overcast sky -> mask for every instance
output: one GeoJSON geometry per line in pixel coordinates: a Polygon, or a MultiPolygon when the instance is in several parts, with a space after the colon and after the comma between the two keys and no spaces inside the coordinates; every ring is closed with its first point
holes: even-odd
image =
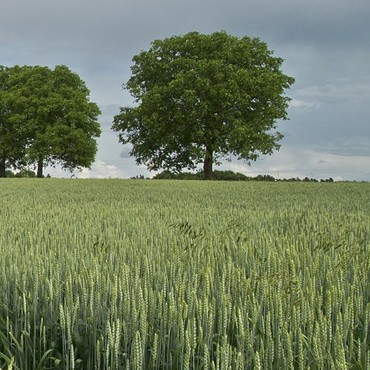
{"type": "MultiPolygon", "coordinates": [[[[258,160],[249,167],[245,162],[235,160],[218,168],[241,172],[249,176],[268,174],[281,178],[301,177],[332,178],[336,180],[370,180],[370,0],[364,0],[189,0],[31,0],[2,0],[0,16],[0,64],[5,66],[22,65],[45,65],[52,68],[56,65],[65,64],[82,78],[91,92],[91,100],[97,103],[103,112],[100,118],[103,133],[99,141],[99,150],[91,171],[76,173],[76,177],[112,177],[127,178],[138,175],[153,176],[145,167],[137,167],[133,158],[128,157],[129,148],[118,143],[117,133],[110,130],[113,116],[119,113],[119,107],[131,105],[133,99],[121,86],[130,76],[131,59],[136,54],[149,48],[151,41],[194,31],[208,34],[222,29],[232,35],[258,37],[278,56],[285,60],[282,69],[284,73],[295,78],[296,82],[286,94],[293,98],[288,111],[290,120],[279,123],[278,128],[284,135],[280,151],[258,160]]],[[[70,174],[56,169],[48,169],[44,172],[56,176],[70,177],[70,174]]]]}

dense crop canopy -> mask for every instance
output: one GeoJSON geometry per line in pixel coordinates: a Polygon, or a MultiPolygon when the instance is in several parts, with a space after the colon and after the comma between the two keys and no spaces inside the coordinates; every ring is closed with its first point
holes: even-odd
{"type": "Polygon", "coordinates": [[[0,369],[12,364],[15,369],[206,369],[324,369],[369,368],[370,290],[370,261],[369,257],[370,209],[369,184],[321,183],[218,183],[138,180],[69,180],[10,179],[0,181],[3,199],[0,214],[0,369]]]}

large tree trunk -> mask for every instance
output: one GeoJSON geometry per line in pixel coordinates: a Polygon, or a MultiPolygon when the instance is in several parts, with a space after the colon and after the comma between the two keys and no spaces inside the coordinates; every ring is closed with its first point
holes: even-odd
{"type": "Polygon", "coordinates": [[[5,178],[6,176],[6,172],[5,159],[1,159],[0,162],[0,178],[5,178]]]}
{"type": "Polygon", "coordinates": [[[203,168],[206,181],[207,180],[215,180],[215,175],[213,171],[213,150],[212,150],[207,147],[206,148],[206,152],[204,162],[204,166],[203,168]]]}
{"type": "Polygon", "coordinates": [[[39,158],[37,165],[37,178],[42,178],[43,176],[43,158],[39,158]]]}

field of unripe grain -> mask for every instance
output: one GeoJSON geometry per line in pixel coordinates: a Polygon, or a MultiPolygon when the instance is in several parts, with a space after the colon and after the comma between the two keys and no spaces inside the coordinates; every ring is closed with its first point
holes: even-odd
{"type": "Polygon", "coordinates": [[[370,183],[305,183],[221,182],[149,180],[11,179],[0,179],[0,369],[7,369],[290,369],[370,369],[370,183]]]}

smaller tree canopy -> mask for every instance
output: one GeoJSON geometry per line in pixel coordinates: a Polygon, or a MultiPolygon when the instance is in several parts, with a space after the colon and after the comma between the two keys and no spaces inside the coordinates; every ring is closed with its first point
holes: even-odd
{"type": "Polygon", "coordinates": [[[279,149],[278,141],[282,138],[281,133],[275,131],[279,119],[287,119],[288,98],[283,92],[294,83],[294,79],[283,74],[281,70],[283,59],[274,56],[265,43],[256,38],[243,37],[239,38],[222,31],[207,35],[192,32],[182,36],[176,36],[162,40],[155,40],[148,51],[144,51],[133,57],[132,76],[125,85],[134,98],[136,107],[122,107],[120,113],[114,117],[112,129],[119,132],[119,141],[124,144],[132,143],[131,155],[135,157],[138,164],[144,164],[151,170],[163,169],[180,172],[183,168],[196,169],[202,162],[206,180],[214,178],[213,165],[233,155],[248,162],[256,160],[260,154],[271,154],[274,149],[279,149]]]}
{"type": "Polygon", "coordinates": [[[63,168],[70,170],[79,169],[83,167],[90,167],[95,158],[97,150],[97,143],[95,139],[100,136],[101,132],[97,118],[100,113],[98,106],[89,100],[89,91],[84,83],[77,74],[72,72],[66,66],[60,65],[51,70],[47,67],[35,66],[0,67],[0,135],[0,153],[3,167],[11,166],[21,168],[27,165],[35,164],[37,168],[37,177],[43,177],[43,166],[61,164],[63,168]]]}
{"type": "Polygon", "coordinates": [[[14,84],[17,83],[15,77],[20,72],[21,68],[17,66],[13,68],[9,68],[0,66],[0,177],[6,177],[6,168],[11,167],[17,167],[23,160],[25,153],[25,141],[24,132],[22,124],[18,118],[20,113],[18,100],[14,95],[14,84]]]}

